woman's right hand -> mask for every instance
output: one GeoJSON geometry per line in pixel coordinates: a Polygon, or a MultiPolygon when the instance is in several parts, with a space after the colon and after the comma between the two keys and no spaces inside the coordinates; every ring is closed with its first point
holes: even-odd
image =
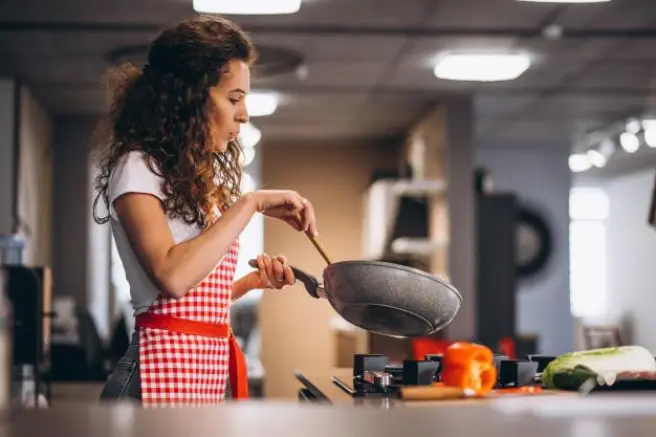
{"type": "Polygon", "coordinates": [[[286,222],[298,231],[305,231],[314,236],[318,236],[318,231],[314,209],[310,201],[293,190],[259,190],[249,194],[255,201],[257,206],[257,210],[267,216],[280,219],[286,222]]]}

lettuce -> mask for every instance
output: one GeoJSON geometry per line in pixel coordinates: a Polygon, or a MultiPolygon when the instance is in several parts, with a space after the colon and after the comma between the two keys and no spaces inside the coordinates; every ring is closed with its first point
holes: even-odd
{"type": "Polygon", "coordinates": [[[542,385],[547,388],[576,389],[584,382],[591,377],[596,377],[600,384],[614,384],[616,373],[625,372],[656,372],[656,360],[649,350],[639,346],[624,346],[584,351],[571,352],[560,356],[548,364],[542,374],[542,385]]]}

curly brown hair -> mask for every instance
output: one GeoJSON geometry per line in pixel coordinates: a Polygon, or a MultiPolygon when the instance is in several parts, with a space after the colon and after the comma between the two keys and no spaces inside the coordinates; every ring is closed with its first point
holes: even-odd
{"type": "Polygon", "coordinates": [[[95,182],[97,193],[93,206],[94,220],[100,224],[108,222],[109,216],[96,215],[97,202],[102,199],[108,212],[109,205],[108,186],[112,171],[126,154],[132,151],[143,152],[150,170],[163,178],[164,209],[171,218],[182,218],[185,222],[203,227],[211,223],[213,207],[227,208],[241,196],[241,171],[239,160],[242,152],[238,142],[231,142],[225,152],[217,153],[208,146],[212,140],[209,123],[213,109],[210,104],[209,88],[217,85],[226,71],[230,60],[240,60],[252,65],[257,57],[256,49],[247,35],[235,24],[225,19],[202,17],[178,25],[161,33],[150,46],[147,62],[141,70],[129,62],[109,71],[106,84],[113,93],[112,103],[107,118],[100,123],[92,141],[99,152],[99,173],[95,182]]]}

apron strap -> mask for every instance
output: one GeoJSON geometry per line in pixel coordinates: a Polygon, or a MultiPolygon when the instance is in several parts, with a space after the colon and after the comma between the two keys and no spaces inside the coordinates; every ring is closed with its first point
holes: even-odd
{"type": "Polygon", "coordinates": [[[226,324],[218,324],[206,323],[188,320],[165,315],[154,314],[146,312],[136,315],[135,327],[142,328],[161,329],[190,335],[194,335],[217,338],[228,338],[229,346],[229,375],[232,394],[232,398],[244,400],[248,398],[248,390],[247,369],[244,355],[236,340],[231,328],[226,324]]]}
{"type": "Polygon", "coordinates": [[[231,387],[231,394],[233,398],[241,400],[248,399],[248,387],[247,368],[245,358],[242,350],[237,342],[231,329],[229,329],[229,375],[231,387]]]}

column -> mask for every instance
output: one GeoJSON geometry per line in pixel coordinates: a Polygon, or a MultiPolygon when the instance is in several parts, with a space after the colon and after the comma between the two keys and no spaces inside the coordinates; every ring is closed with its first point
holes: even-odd
{"type": "Polygon", "coordinates": [[[436,247],[429,263],[431,273],[450,281],[463,295],[462,307],[454,321],[443,332],[445,337],[451,339],[474,339],[476,326],[476,309],[475,210],[473,127],[473,104],[470,96],[445,100],[409,131],[404,153],[413,171],[413,177],[417,179],[444,180],[448,186],[445,193],[430,199],[430,237],[436,247]]]}
{"type": "Polygon", "coordinates": [[[14,220],[17,165],[15,161],[17,157],[17,140],[16,136],[17,128],[16,110],[17,106],[17,87],[14,78],[0,78],[0,235],[10,235],[14,230],[14,220]]]}

